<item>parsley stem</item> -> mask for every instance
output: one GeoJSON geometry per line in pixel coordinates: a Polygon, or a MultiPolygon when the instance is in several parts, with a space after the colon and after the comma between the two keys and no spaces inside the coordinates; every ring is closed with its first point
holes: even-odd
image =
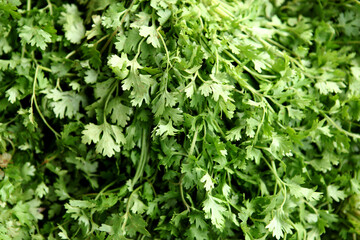
{"type": "Polygon", "coordinates": [[[226,10],[229,9],[233,8],[229,5],[224,5],[226,4],[222,1],[213,0],[209,3],[214,6],[214,9],[215,12],[222,17],[234,18],[234,16],[230,11],[226,10]],[[215,6],[213,5],[217,5],[215,6]]]}
{"type": "Polygon", "coordinates": [[[27,0],[27,11],[30,11],[31,9],[31,0],[27,0]]]}
{"type": "Polygon", "coordinates": [[[259,133],[264,123],[266,110],[267,109],[263,108],[263,113],[261,122],[258,127],[255,135],[254,140],[252,144],[253,147],[257,142],[259,133]]]}
{"type": "Polygon", "coordinates": [[[60,138],[61,137],[59,133],[58,133],[50,126],[45,118],[42,113],[38,105],[36,98],[36,86],[38,73],[40,68],[39,65],[37,65],[33,82],[33,91],[31,99],[31,108],[33,113],[33,106],[35,103],[35,106],[41,118],[47,127],[55,134],[56,138],[60,138]]]}
{"type": "Polygon", "coordinates": [[[106,190],[117,182],[117,180],[116,180],[112,182],[103,188],[97,195],[95,199],[95,202],[106,190]]]}
{"type": "Polygon", "coordinates": [[[76,50],[71,51],[69,54],[66,55],[65,59],[68,59],[76,53],[76,50]]]}
{"type": "Polygon", "coordinates": [[[94,43],[94,46],[96,46],[101,42],[106,39],[109,35],[108,34],[104,36],[98,40],[94,43]]]}
{"type": "MultiPolygon", "coordinates": [[[[184,176],[184,174],[182,174],[180,178],[179,185],[181,198],[183,203],[186,207],[189,212],[190,212],[190,207],[186,201],[184,195],[183,187],[182,184],[182,180],[184,176]]],[[[195,146],[197,139],[199,126],[196,126],[195,132],[193,138],[188,154],[188,156],[192,156],[195,148],[195,146]]]]}
{"type": "MultiPolygon", "coordinates": [[[[333,41],[333,43],[340,44],[346,44],[344,45],[351,44],[360,44],[360,41],[333,41]]],[[[360,6],[360,3],[359,4],[360,6]]]]}
{"type": "Polygon", "coordinates": [[[126,211],[124,215],[123,214],[124,218],[124,221],[122,225],[122,229],[124,233],[125,231],[125,229],[128,218],[130,212],[130,208],[131,204],[130,203],[132,200],[134,194],[142,188],[142,185],[141,185],[133,191],[130,195],[127,202],[126,207],[126,211]]]}
{"type": "Polygon", "coordinates": [[[40,69],[51,73],[52,71],[52,70],[46,67],[39,65],[37,65],[39,68],[40,69]]]}
{"type": "Polygon", "coordinates": [[[117,86],[118,88],[118,81],[116,80],[112,83],[113,85],[109,92],[108,91],[108,95],[104,104],[104,110],[103,115],[104,123],[107,123],[106,117],[107,111],[106,113],[107,108],[110,98],[111,97],[113,93],[116,88],[117,86]]]}
{"type": "MultiPolygon", "coordinates": [[[[292,51],[288,49],[282,45],[277,42],[272,40],[273,39],[268,39],[265,41],[262,39],[258,37],[255,38],[262,43],[264,47],[273,52],[280,57],[284,57],[284,53],[280,52],[280,51],[273,48],[272,47],[269,43],[278,47],[293,55],[298,58],[298,56],[292,51]]],[[[304,70],[304,68],[302,64],[296,59],[288,55],[286,56],[302,70],[304,70]]]]}
{"type": "Polygon", "coordinates": [[[163,45],[166,53],[167,59],[167,72],[169,68],[169,64],[172,67],[170,60],[170,58],[168,50],[164,40],[160,32],[159,31],[161,28],[161,26],[156,29],[156,30],[160,39],[161,39],[163,45]]]}
{"type": "Polygon", "coordinates": [[[265,75],[259,74],[252,70],[246,66],[242,66],[243,64],[231,53],[227,50],[224,50],[224,53],[234,60],[240,67],[241,65],[243,69],[247,72],[254,77],[260,78],[258,79],[268,82],[270,81],[265,78],[272,79],[278,78],[277,76],[269,75],[265,75]]]}
{"type": "Polygon", "coordinates": [[[277,172],[276,169],[275,162],[271,160],[271,166],[269,163],[266,159],[265,157],[263,158],[265,162],[273,173],[277,182],[279,182],[282,187],[281,189],[282,189],[284,197],[284,199],[280,207],[282,209],[286,202],[287,196],[287,191],[286,186],[287,184],[279,177],[277,172]]]}
{"type": "Polygon", "coordinates": [[[198,134],[198,130],[199,126],[196,126],[195,132],[193,138],[189,151],[188,156],[194,155],[193,154],[193,153],[197,139],[198,134]]]}
{"type": "Polygon", "coordinates": [[[218,123],[214,120],[213,121],[213,122],[217,128],[220,133],[222,137],[226,139],[226,135],[225,134],[222,130],[218,123]]]}
{"type": "Polygon", "coordinates": [[[145,39],[146,38],[143,38],[138,45],[138,48],[137,53],[134,58],[133,60],[137,60],[137,59],[141,52],[141,46],[145,39]]]}
{"type": "Polygon", "coordinates": [[[316,215],[320,215],[319,214],[316,208],[311,204],[307,201],[304,201],[314,212],[316,215]]]}
{"type": "Polygon", "coordinates": [[[143,128],[142,130],[141,143],[141,152],[139,161],[137,167],[135,175],[132,181],[132,187],[134,187],[139,179],[143,176],[143,174],[144,168],[148,160],[149,144],[148,146],[149,141],[148,136],[148,130],[147,128],[143,128]]]}
{"type": "Polygon", "coordinates": [[[183,187],[182,182],[182,180],[184,176],[184,174],[182,174],[182,177],[181,175],[179,185],[181,198],[183,203],[187,209],[188,212],[190,212],[190,207],[186,201],[184,195],[183,187]]]}
{"type": "Polygon", "coordinates": [[[16,149],[15,145],[12,140],[8,138],[3,138],[8,142],[9,142],[12,148],[12,152],[11,154],[13,157],[16,151],[16,149]]]}
{"type": "Polygon", "coordinates": [[[341,132],[348,136],[350,136],[356,139],[359,139],[360,137],[360,135],[358,134],[349,132],[337,125],[334,120],[333,120],[326,114],[322,111],[320,109],[320,113],[326,118],[329,123],[330,123],[337,129],[341,132]]]}
{"type": "Polygon", "coordinates": [[[49,8],[50,15],[53,15],[53,11],[51,1],[50,0],[46,0],[49,8]]]}
{"type": "MultiPolygon", "coordinates": [[[[247,82],[246,83],[245,79],[240,78],[237,74],[230,73],[237,81],[240,86],[240,87],[244,88],[248,90],[254,95],[256,95],[262,98],[263,98],[263,95],[260,93],[255,89],[247,82]]],[[[242,93],[237,90],[236,91],[240,93],[242,93]]]]}

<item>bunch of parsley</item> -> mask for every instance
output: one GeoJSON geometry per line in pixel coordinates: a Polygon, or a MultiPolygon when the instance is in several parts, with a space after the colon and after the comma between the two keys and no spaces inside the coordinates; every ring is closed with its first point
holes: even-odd
{"type": "Polygon", "coordinates": [[[44,0],[38,1],[0,0],[0,239],[240,239],[355,239],[360,233],[360,58],[359,54],[360,20],[360,2],[356,0],[242,0],[153,0],[149,1],[81,0],[74,1],[44,0]]]}

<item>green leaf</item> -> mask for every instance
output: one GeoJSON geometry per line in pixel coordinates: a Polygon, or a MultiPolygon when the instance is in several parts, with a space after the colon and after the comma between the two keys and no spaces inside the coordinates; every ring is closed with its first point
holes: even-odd
{"type": "Polygon", "coordinates": [[[73,91],[66,91],[62,92],[55,88],[56,89],[46,90],[43,92],[46,93],[46,97],[53,100],[50,104],[57,118],[63,119],[66,115],[66,117],[71,118],[75,117],[79,112],[80,108],[80,104],[81,102],[83,106],[86,105],[86,97],[73,91]]]}
{"type": "Polygon", "coordinates": [[[107,107],[106,112],[107,114],[111,114],[111,120],[112,122],[117,124],[122,127],[125,127],[130,119],[130,115],[132,114],[132,108],[122,104],[121,102],[121,98],[117,97],[116,97],[109,101],[108,108],[107,107]]]}
{"type": "Polygon", "coordinates": [[[218,203],[221,202],[216,198],[208,194],[207,197],[203,203],[203,209],[205,213],[205,217],[211,219],[211,223],[217,228],[219,229],[223,229],[225,225],[225,216],[227,215],[227,211],[225,207],[218,203]]]}
{"type": "Polygon", "coordinates": [[[88,69],[90,70],[85,71],[85,75],[86,75],[84,79],[86,83],[91,84],[95,83],[96,82],[98,77],[98,73],[94,70],[92,69],[88,69]]]}
{"type": "Polygon", "coordinates": [[[49,33],[38,27],[28,26],[26,25],[22,27],[21,26],[19,36],[25,44],[26,42],[32,46],[34,46],[38,47],[42,50],[45,50],[47,46],[47,43],[51,42],[51,36],[49,33]]]}
{"type": "Polygon", "coordinates": [[[273,234],[272,233],[273,238],[275,235],[276,239],[284,238],[284,233],[289,234],[293,233],[291,229],[293,228],[286,216],[282,209],[278,209],[280,210],[276,210],[274,216],[267,226],[265,227],[268,228],[273,234]]]}
{"type": "Polygon", "coordinates": [[[108,62],[109,65],[112,69],[115,74],[122,79],[123,79],[128,75],[129,71],[127,68],[129,61],[126,54],[123,53],[120,57],[116,55],[112,55],[108,62]]]}
{"type": "Polygon", "coordinates": [[[212,179],[210,175],[207,173],[199,180],[204,183],[204,188],[205,186],[206,191],[212,191],[210,190],[214,188],[214,184],[212,179]]]}
{"type": "Polygon", "coordinates": [[[171,119],[166,125],[163,121],[160,121],[156,130],[156,135],[164,137],[169,136],[173,136],[180,130],[175,129],[172,124],[172,123],[171,119]]]}
{"type": "Polygon", "coordinates": [[[127,228],[130,235],[135,236],[136,231],[137,232],[143,234],[144,236],[151,237],[151,235],[146,229],[147,224],[145,220],[140,216],[136,214],[137,215],[134,214],[130,215],[129,215],[127,228]]]}
{"type": "Polygon", "coordinates": [[[130,66],[130,72],[128,76],[128,77],[123,80],[123,84],[122,86],[123,90],[131,90],[130,96],[132,105],[135,106],[141,106],[143,102],[147,103],[148,105],[150,102],[150,96],[149,92],[151,85],[155,83],[155,82],[151,77],[150,75],[144,75],[139,73],[138,70],[141,66],[138,63],[136,59],[134,59],[128,63],[128,66],[130,66]]]}
{"type": "Polygon", "coordinates": [[[6,91],[6,96],[8,97],[8,101],[13,104],[20,98],[21,94],[19,90],[20,90],[19,87],[16,86],[11,88],[6,91]]]}
{"type": "Polygon", "coordinates": [[[82,137],[82,142],[86,144],[91,144],[91,142],[96,143],[96,152],[97,152],[105,156],[112,157],[116,152],[120,152],[121,145],[125,144],[125,137],[122,132],[121,128],[115,125],[111,125],[107,123],[104,123],[100,125],[96,125],[92,123],[85,125],[85,128],[82,132],[83,136],[82,137]]]}
{"type": "Polygon", "coordinates": [[[126,10],[124,7],[124,3],[112,3],[107,9],[103,15],[101,24],[107,28],[111,28],[116,29],[120,24],[122,16],[125,14],[126,10]]]}
{"type": "Polygon", "coordinates": [[[293,156],[292,149],[292,145],[290,141],[289,141],[284,137],[280,135],[277,135],[273,136],[273,139],[271,143],[270,148],[271,152],[276,156],[278,156],[279,153],[280,155],[281,156],[293,156]]]}
{"type": "Polygon", "coordinates": [[[147,210],[147,206],[139,199],[139,195],[138,194],[134,194],[133,197],[132,202],[133,200],[132,204],[133,204],[131,208],[131,212],[135,213],[136,214],[142,214],[147,210]]]}
{"type": "Polygon", "coordinates": [[[164,23],[166,23],[169,19],[170,18],[172,13],[171,10],[167,9],[163,10],[161,10],[157,11],[157,15],[159,15],[158,22],[159,20],[160,25],[164,25],[164,23]]]}
{"type": "Polygon", "coordinates": [[[208,231],[201,230],[194,226],[192,226],[187,230],[186,235],[187,235],[189,239],[194,240],[192,239],[199,240],[205,240],[209,239],[208,235],[208,231]]]}
{"type": "Polygon", "coordinates": [[[345,192],[343,190],[339,190],[339,186],[335,185],[328,185],[327,188],[327,195],[330,200],[330,198],[338,202],[341,200],[344,200],[346,196],[345,192]]]}
{"type": "Polygon", "coordinates": [[[72,43],[76,44],[80,43],[85,34],[85,27],[82,19],[81,14],[75,4],[64,4],[63,7],[65,8],[65,12],[62,12],[60,17],[59,19],[59,23],[63,25],[63,31],[64,29],[66,39],[70,41],[72,43]]]}
{"type": "Polygon", "coordinates": [[[160,42],[158,38],[159,38],[158,33],[154,25],[150,26],[152,27],[145,26],[141,26],[139,32],[140,36],[141,36],[148,39],[145,41],[149,44],[150,44],[155,48],[159,48],[160,46],[160,42]]]}
{"type": "Polygon", "coordinates": [[[49,190],[50,189],[46,186],[44,182],[42,182],[42,183],[38,185],[35,191],[36,195],[40,198],[44,197],[47,193],[48,195],[49,190]]]}
{"type": "Polygon", "coordinates": [[[360,34],[360,25],[358,21],[357,20],[359,17],[359,13],[354,11],[347,11],[345,12],[340,14],[338,18],[339,26],[341,26],[344,30],[345,34],[348,36],[359,36],[360,34]]]}

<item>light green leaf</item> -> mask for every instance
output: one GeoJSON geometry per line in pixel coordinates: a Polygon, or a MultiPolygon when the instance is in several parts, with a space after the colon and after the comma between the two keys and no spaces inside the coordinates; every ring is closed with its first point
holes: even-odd
{"type": "Polygon", "coordinates": [[[53,100],[50,104],[57,118],[63,119],[66,115],[66,117],[71,118],[75,117],[78,113],[80,108],[80,104],[81,102],[84,106],[86,104],[86,100],[85,96],[74,91],[66,91],[62,92],[55,88],[50,90],[45,90],[42,92],[46,93],[46,97],[53,100]]]}
{"type": "Polygon", "coordinates": [[[148,39],[145,41],[149,44],[150,44],[155,48],[159,48],[160,46],[160,42],[158,38],[158,34],[156,29],[154,25],[150,27],[146,26],[141,26],[139,32],[140,36],[141,36],[148,39]]]}
{"type": "Polygon", "coordinates": [[[212,191],[210,190],[214,188],[214,184],[212,179],[210,175],[207,173],[199,180],[204,183],[204,188],[205,186],[206,191],[212,191]]]}
{"type": "Polygon", "coordinates": [[[81,14],[75,4],[64,4],[65,12],[62,12],[60,17],[59,19],[59,23],[63,25],[63,28],[65,32],[65,36],[67,40],[68,40],[72,43],[76,44],[80,43],[85,34],[85,28],[81,14]]]}
{"type": "Polygon", "coordinates": [[[91,84],[95,83],[97,80],[98,74],[95,70],[91,69],[90,69],[86,71],[85,70],[85,75],[86,75],[84,79],[86,83],[91,84]]]}
{"type": "Polygon", "coordinates": [[[45,50],[47,46],[47,43],[51,42],[51,36],[49,33],[38,27],[28,26],[26,25],[19,29],[21,30],[20,31],[19,36],[25,43],[29,43],[31,46],[35,46],[40,48],[41,50],[45,50]]]}
{"type": "Polygon", "coordinates": [[[292,226],[289,222],[288,218],[286,217],[284,212],[280,209],[279,209],[275,211],[275,214],[273,218],[266,227],[269,231],[273,233],[272,236],[274,237],[275,235],[276,239],[284,238],[284,233],[291,234],[292,232],[292,226]]]}
{"type": "Polygon", "coordinates": [[[337,202],[341,201],[339,200],[344,200],[346,196],[345,192],[343,190],[339,190],[339,186],[335,185],[328,185],[327,188],[327,195],[330,199],[331,198],[337,202]]]}
{"type": "Polygon", "coordinates": [[[126,143],[125,137],[122,132],[121,128],[115,125],[111,125],[107,123],[104,123],[100,125],[96,125],[92,123],[86,125],[84,130],[82,132],[83,136],[82,137],[82,142],[86,144],[91,144],[91,142],[96,143],[96,151],[101,154],[105,156],[112,157],[116,152],[120,152],[120,146],[126,143]]]}
{"type": "Polygon", "coordinates": [[[172,122],[170,119],[169,121],[166,125],[162,120],[158,125],[156,131],[156,135],[164,137],[169,136],[173,136],[180,130],[175,129],[172,124],[172,122]]]}
{"type": "Polygon", "coordinates": [[[106,110],[107,115],[108,114],[111,114],[111,121],[121,126],[121,127],[125,127],[125,126],[130,119],[130,115],[132,114],[132,108],[122,104],[121,102],[121,98],[119,97],[115,97],[109,102],[108,107],[106,110]]]}
{"type": "Polygon", "coordinates": [[[212,223],[215,227],[219,229],[223,229],[225,223],[225,219],[224,216],[226,215],[226,211],[227,209],[225,207],[218,203],[219,201],[218,199],[210,195],[208,195],[206,199],[203,203],[203,209],[206,214],[205,216],[206,218],[210,218],[212,223]]]}

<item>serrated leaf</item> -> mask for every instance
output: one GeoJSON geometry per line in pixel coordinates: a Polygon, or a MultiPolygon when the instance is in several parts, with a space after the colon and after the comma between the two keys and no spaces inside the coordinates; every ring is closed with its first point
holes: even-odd
{"type": "Polygon", "coordinates": [[[96,144],[96,151],[101,154],[105,156],[112,157],[116,152],[120,152],[121,145],[125,144],[125,137],[122,132],[121,128],[115,125],[111,125],[107,123],[104,123],[100,125],[96,125],[92,123],[86,125],[84,130],[82,132],[83,136],[82,137],[82,142],[86,144],[90,144],[92,142],[96,144]]]}
{"type": "Polygon", "coordinates": [[[145,41],[149,44],[150,44],[155,48],[159,48],[160,46],[160,42],[158,38],[158,33],[154,25],[150,27],[146,26],[141,26],[139,32],[140,36],[141,36],[148,39],[145,41]]]}
{"type": "Polygon", "coordinates": [[[334,201],[339,202],[340,200],[344,200],[344,199],[346,196],[345,192],[343,190],[339,190],[339,186],[335,185],[328,185],[327,188],[327,195],[328,197],[333,199],[334,201]]]}
{"type": "Polygon", "coordinates": [[[97,80],[98,74],[95,70],[91,69],[90,69],[86,71],[85,70],[85,75],[86,75],[84,79],[86,83],[91,84],[95,83],[97,80]]]}
{"type": "Polygon", "coordinates": [[[122,104],[121,101],[122,100],[118,97],[115,97],[109,102],[108,107],[106,110],[107,115],[108,114],[111,114],[111,120],[112,122],[117,124],[122,127],[126,127],[125,126],[130,119],[130,115],[132,114],[132,108],[122,104]]]}
{"type": "Polygon", "coordinates": [[[63,25],[63,30],[65,31],[65,35],[66,39],[70,41],[72,43],[76,44],[80,43],[85,34],[85,28],[81,14],[75,4],[64,4],[65,12],[62,12],[60,17],[59,19],[59,23],[63,25]]]}
{"type": "Polygon", "coordinates": [[[204,188],[205,186],[206,191],[209,191],[214,188],[214,184],[212,179],[210,175],[207,173],[199,180],[204,183],[204,188]]]}
{"type": "Polygon", "coordinates": [[[51,36],[49,33],[38,27],[29,26],[25,25],[20,30],[19,36],[25,43],[29,43],[31,46],[35,46],[40,48],[41,50],[45,50],[47,46],[47,43],[51,42],[51,36]]]}
{"type": "Polygon", "coordinates": [[[269,231],[273,233],[272,236],[274,237],[275,235],[276,239],[284,238],[284,233],[291,234],[292,232],[292,225],[290,225],[289,221],[286,217],[283,211],[284,210],[278,209],[280,210],[276,210],[276,211],[273,218],[266,227],[269,231]]]}
{"type": "Polygon", "coordinates": [[[206,214],[206,218],[210,218],[212,223],[215,227],[219,229],[223,229],[225,222],[226,208],[217,202],[220,201],[216,198],[210,195],[209,194],[203,203],[203,209],[206,214]]]}
{"type": "Polygon", "coordinates": [[[156,130],[156,135],[164,137],[169,136],[173,136],[180,130],[175,129],[172,124],[172,123],[171,119],[166,125],[164,122],[160,122],[156,130]]]}
{"type": "Polygon", "coordinates": [[[53,100],[50,104],[57,118],[63,119],[65,116],[69,118],[72,118],[78,114],[80,107],[80,103],[85,104],[86,100],[85,96],[82,95],[73,91],[68,91],[62,92],[55,88],[48,91],[47,90],[43,91],[46,93],[46,97],[53,100]]]}

